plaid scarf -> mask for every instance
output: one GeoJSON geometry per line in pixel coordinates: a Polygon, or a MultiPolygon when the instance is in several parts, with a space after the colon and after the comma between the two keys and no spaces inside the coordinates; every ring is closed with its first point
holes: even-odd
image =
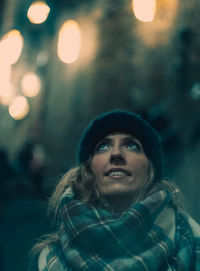
{"type": "Polygon", "coordinates": [[[127,211],[120,215],[112,213],[104,209],[96,208],[89,204],[80,202],[74,198],[72,191],[69,188],[63,195],[60,206],[62,214],[62,220],[60,224],[60,238],[59,243],[46,246],[41,253],[39,259],[39,271],[65,271],[69,270],[102,271],[126,271],[130,270],[145,271],[161,271],[178,270],[182,271],[189,270],[200,271],[200,226],[188,216],[180,212],[173,206],[170,192],[162,189],[152,193],[144,200],[131,206],[127,211]]]}

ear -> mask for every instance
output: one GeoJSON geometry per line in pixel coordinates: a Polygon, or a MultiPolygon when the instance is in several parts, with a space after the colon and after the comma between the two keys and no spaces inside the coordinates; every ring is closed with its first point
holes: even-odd
{"type": "Polygon", "coordinates": [[[149,182],[151,183],[153,180],[155,176],[155,171],[153,166],[151,162],[149,162],[148,171],[149,182]]]}

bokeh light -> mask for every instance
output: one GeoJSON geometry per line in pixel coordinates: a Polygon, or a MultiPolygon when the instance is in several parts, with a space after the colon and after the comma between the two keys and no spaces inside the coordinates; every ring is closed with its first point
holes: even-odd
{"type": "Polygon", "coordinates": [[[76,21],[72,20],[67,20],[62,26],[59,32],[57,50],[58,56],[61,61],[65,63],[72,63],[77,60],[78,57],[80,52],[81,44],[81,32],[79,24],[76,21]]]}
{"type": "Polygon", "coordinates": [[[13,102],[9,107],[9,113],[12,118],[16,120],[20,120],[26,117],[29,112],[29,106],[28,102],[26,98],[22,96],[19,96],[15,98],[13,102]]]}
{"type": "Polygon", "coordinates": [[[191,88],[190,91],[191,96],[195,99],[199,99],[200,97],[200,84],[198,83],[194,83],[191,88]]]}
{"type": "Polygon", "coordinates": [[[6,90],[10,83],[11,75],[11,66],[6,63],[5,63],[1,61],[0,62],[0,92],[4,92],[2,91],[6,90]]]}
{"type": "Polygon", "coordinates": [[[45,3],[41,1],[37,1],[33,3],[32,3],[28,10],[27,15],[28,18],[31,23],[36,24],[40,24],[44,22],[47,18],[49,14],[50,10],[49,6],[45,3]]]}
{"type": "Polygon", "coordinates": [[[23,77],[21,82],[23,94],[28,97],[34,97],[40,92],[41,88],[41,81],[38,75],[33,72],[27,72],[23,77]]]}
{"type": "Polygon", "coordinates": [[[14,29],[13,29],[3,36],[2,40],[0,42],[0,58],[1,62],[7,63],[7,64],[11,65],[15,64],[18,60],[21,54],[23,47],[24,40],[21,34],[18,30],[14,29]]]}
{"type": "Polygon", "coordinates": [[[13,102],[16,90],[14,86],[10,83],[9,83],[7,87],[7,88],[2,91],[0,91],[0,103],[5,106],[8,106],[13,102]]]}
{"type": "Polygon", "coordinates": [[[156,7],[156,0],[132,0],[133,9],[135,17],[139,20],[145,22],[149,22],[153,21],[154,17],[155,17],[156,7]]]}

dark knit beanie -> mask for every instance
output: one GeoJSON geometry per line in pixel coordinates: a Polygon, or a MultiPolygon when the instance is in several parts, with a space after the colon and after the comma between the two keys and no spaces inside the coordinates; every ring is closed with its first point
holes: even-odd
{"type": "Polygon", "coordinates": [[[84,130],[80,139],[77,154],[77,159],[79,164],[80,164],[89,159],[93,154],[96,146],[99,141],[107,135],[114,132],[122,132],[126,133],[131,134],[140,141],[144,149],[145,154],[152,163],[154,167],[155,171],[155,176],[157,180],[161,179],[162,175],[162,147],[159,136],[149,123],[143,119],[142,119],[140,115],[130,112],[126,110],[113,110],[99,115],[93,120],[89,124],[84,130]]]}

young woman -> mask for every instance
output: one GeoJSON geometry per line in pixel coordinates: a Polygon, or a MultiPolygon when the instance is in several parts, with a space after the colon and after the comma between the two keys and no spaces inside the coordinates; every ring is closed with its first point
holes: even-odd
{"type": "Polygon", "coordinates": [[[90,270],[121,271],[136,270],[141,271],[200,270],[200,226],[179,207],[178,200],[179,190],[173,185],[162,178],[162,148],[158,134],[150,125],[138,115],[124,110],[115,110],[101,114],[88,125],[81,136],[77,152],[78,166],[66,173],[58,184],[50,200],[49,208],[57,224],[57,232],[49,236],[33,248],[39,255],[36,259],[38,271],[90,270]]]}

